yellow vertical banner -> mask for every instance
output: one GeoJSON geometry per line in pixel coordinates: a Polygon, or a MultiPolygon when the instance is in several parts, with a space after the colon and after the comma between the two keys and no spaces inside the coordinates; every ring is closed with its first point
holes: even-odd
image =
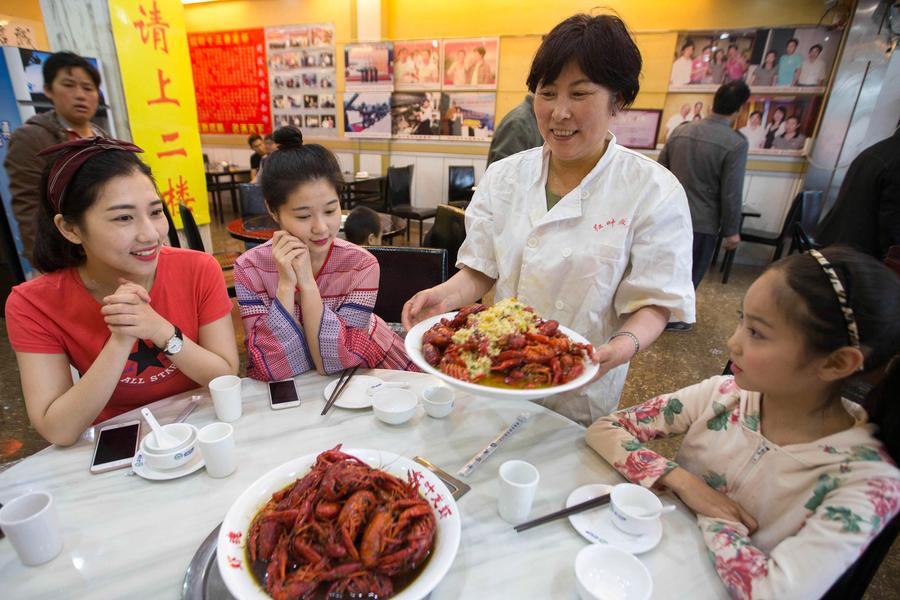
{"type": "Polygon", "coordinates": [[[133,141],[145,151],[141,158],[151,166],[161,195],[176,223],[180,226],[179,203],[186,204],[199,225],[210,221],[206,184],[199,133],[195,96],[182,0],[109,0],[110,16],[133,141]]]}

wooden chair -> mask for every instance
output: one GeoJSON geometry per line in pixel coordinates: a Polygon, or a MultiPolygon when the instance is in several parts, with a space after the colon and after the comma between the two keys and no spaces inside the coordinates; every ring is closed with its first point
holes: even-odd
{"type": "Polygon", "coordinates": [[[448,203],[450,205],[465,210],[471,200],[474,193],[473,188],[475,184],[475,171],[473,166],[449,166],[448,203]]]}
{"type": "Polygon", "coordinates": [[[419,224],[419,245],[422,246],[424,235],[424,220],[434,218],[437,210],[433,208],[413,207],[411,201],[411,189],[413,173],[413,164],[403,167],[389,167],[387,177],[387,204],[389,213],[405,219],[406,223],[406,239],[409,243],[409,226],[411,220],[417,220],[419,224]]]}
{"type": "Polygon", "coordinates": [[[434,248],[442,248],[447,250],[449,269],[452,276],[457,270],[455,266],[457,259],[458,251],[466,237],[465,222],[465,213],[463,209],[448,205],[438,205],[434,225],[425,237],[424,246],[434,248]]]}
{"type": "MultiPolygon", "coordinates": [[[[192,213],[188,207],[182,203],[179,203],[179,210],[187,243],[190,249],[205,252],[205,247],[198,227],[192,213]]],[[[224,272],[233,270],[234,263],[241,254],[237,252],[223,252],[212,254],[217,261],[224,272]]],[[[233,283],[229,283],[228,288],[229,296],[235,297],[235,293],[233,283]]]]}
{"type": "Polygon", "coordinates": [[[388,323],[400,323],[404,303],[416,293],[444,282],[448,279],[447,250],[440,249],[388,246],[366,246],[366,250],[372,253],[379,262],[380,270],[379,292],[373,312],[388,323]]]}

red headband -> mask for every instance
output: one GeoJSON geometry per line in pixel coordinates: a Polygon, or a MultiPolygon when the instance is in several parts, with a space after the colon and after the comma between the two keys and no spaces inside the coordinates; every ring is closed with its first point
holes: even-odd
{"type": "Polygon", "coordinates": [[[141,148],[128,142],[96,136],[88,138],[83,138],[54,145],[39,152],[37,156],[44,156],[59,153],[51,168],[47,182],[47,197],[54,214],[61,214],[64,196],[68,186],[77,171],[89,158],[106,151],[125,151],[135,153],[144,152],[141,148]]]}

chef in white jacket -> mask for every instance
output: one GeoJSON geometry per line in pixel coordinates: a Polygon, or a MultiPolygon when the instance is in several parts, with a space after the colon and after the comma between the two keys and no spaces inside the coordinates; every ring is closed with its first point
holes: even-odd
{"type": "Polygon", "coordinates": [[[685,192],[675,177],[654,161],[618,145],[607,124],[614,111],[631,103],[637,94],[642,58],[623,23],[616,17],[603,15],[594,17],[581,14],[566,19],[550,32],[537,52],[527,82],[535,96],[534,109],[545,146],[524,151],[490,165],[466,211],[466,239],[458,254],[459,272],[443,284],[415,294],[404,306],[403,321],[406,326],[475,301],[496,285],[495,300],[516,296],[546,319],[554,319],[587,337],[595,347],[594,359],[600,363],[599,380],[577,391],[544,399],[541,403],[585,425],[616,409],[631,357],[659,337],[668,320],[694,322],[694,293],[691,281],[692,227],[685,192]]]}

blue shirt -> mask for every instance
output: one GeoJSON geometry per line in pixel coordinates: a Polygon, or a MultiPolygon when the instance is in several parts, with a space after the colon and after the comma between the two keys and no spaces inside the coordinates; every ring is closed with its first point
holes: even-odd
{"type": "Polygon", "coordinates": [[[792,86],[795,73],[800,67],[803,61],[802,57],[796,53],[789,55],[785,54],[779,58],[778,69],[778,76],[776,85],[781,86],[792,86]]]}

